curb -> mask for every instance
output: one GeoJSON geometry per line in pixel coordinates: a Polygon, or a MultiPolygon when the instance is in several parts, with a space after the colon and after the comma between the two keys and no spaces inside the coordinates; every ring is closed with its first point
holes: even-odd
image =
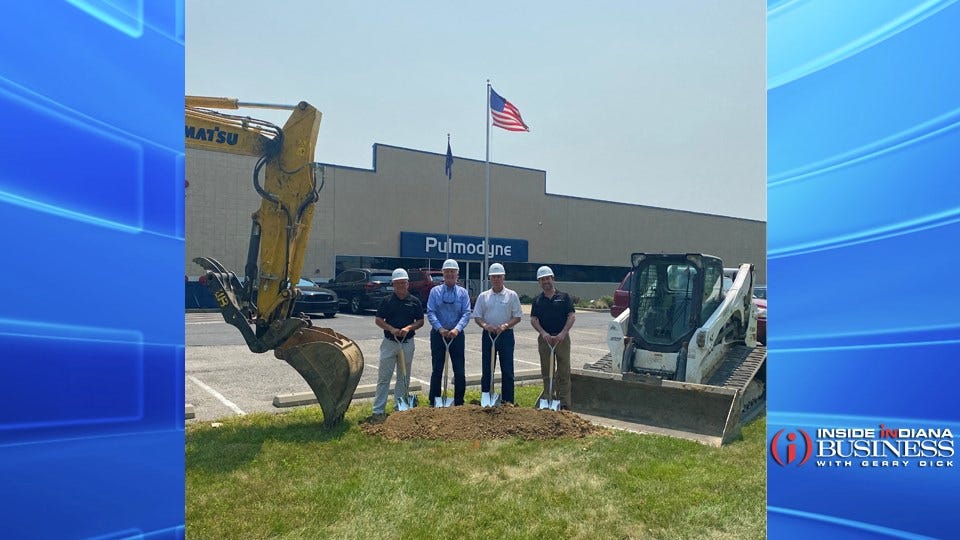
{"type": "MultiPolygon", "coordinates": [[[[280,408],[316,404],[317,400],[315,395],[311,392],[301,392],[297,393],[275,395],[273,399],[273,406],[280,408]]],[[[376,390],[376,384],[369,384],[357,387],[353,395],[354,400],[359,399],[374,398],[376,390]]],[[[541,380],[541,374],[539,369],[515,371],[515,382],[530,380],[541,380]]],[[[474,375],[466,378],[466,387],[480,386],[481,375],[474,375]]],[[[412,383],[409,387],[408,392],[424,391],[421,383],[412,383]]],[[[495,374],[494,381],[498,383],[502,381],[500,374],[495,374]]],[[[391,383],[389,395],[394,392],[395,385],[391,383]]]]}

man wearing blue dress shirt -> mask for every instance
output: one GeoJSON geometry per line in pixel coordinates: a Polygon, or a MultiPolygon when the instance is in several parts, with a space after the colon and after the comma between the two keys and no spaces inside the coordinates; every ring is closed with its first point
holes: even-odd
{"type": "Polygon", "coordinates": [[[465,288],[457,285],[459,266],[455,260],[448,259],[442,264],[443,283],[431,289],[427,302],[427,319],[432,328],[430,338],[432,362],[432,371],[430,383],[429,400],[432,406],[435,402],[435,398],[442,395],[442,381],[446,351],[445,340],[450,343],[450,352],[452,368],[454,375],[454,406],[463,405],[466,382],[465,373],[465,339],[462,332],[470,320],[471,308],[469,295],[465,288]]]}

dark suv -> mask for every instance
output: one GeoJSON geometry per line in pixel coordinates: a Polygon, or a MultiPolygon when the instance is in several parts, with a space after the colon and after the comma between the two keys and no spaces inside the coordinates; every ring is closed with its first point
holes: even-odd
{"type": "Polygon", "coordinates": [[[380,269],[358,268],[360,269],[348,269],[342,272],[324,286],[335,292],[339,299],[341,308],[346,308],[352,313],[357,314],[364,310],[377,309],[381,301],[394,292],[391,284],[392,270],[380,269]]]}

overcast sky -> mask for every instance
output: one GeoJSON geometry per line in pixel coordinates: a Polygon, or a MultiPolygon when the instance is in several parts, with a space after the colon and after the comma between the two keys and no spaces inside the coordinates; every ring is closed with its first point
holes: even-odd
{"type": "MultiPolygon", "coordinates": [[[[659,0],[592,3],[551,1],[461,3],[444,1],[371,2],[214,0],[186,0],[186,89],[188,94],[233,97],[246,101],[290,103],[307,100],[323,112],[316,161],[372,169],[372,146],[375,142],[443,154],[449,132],[455,157],[485,159],[486,82],[518,108],[532,131],[524,134],[491,128],[491,161],[546,171],[547,192],[754,219],[766,220],[765,4],[764,0],[659,0]]],[[[288,112],[244,110],[243,114],[283,124],[288,112]]]]}

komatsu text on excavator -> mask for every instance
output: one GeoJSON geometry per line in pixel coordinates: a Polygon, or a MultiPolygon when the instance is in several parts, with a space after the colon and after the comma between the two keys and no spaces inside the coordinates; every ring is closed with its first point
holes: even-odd
{"type": "Polygon", "coordinates": [[[762,411],[765,399],[766,348],[756,345],[756,308],[752,305],[753,266],[743,263],[727,278],[720,258],[702,254],[652,254],[634,253],[631,258],[633,273],[630,307],[608,324],[609,356],[571,372],[572,410],[585,414],[624,420],[646,426],[650,431],[689,438],[719,446],[737,437],[742,424],[762,411]]]}
{"type": "Polygon", "coordinates": [[[341,420],[349,405],[363,371],[363,358],[359,347],[350,339],[330,329],[313,327],[309,317],[293,317],[293,308],[300,291],[295,287],[300,277],[319,190],[313,158],[322,114],[305,101],[293,106],[240,102],[236,99],[187,96],[185,101],[186,147],[258,157],[252,172],[252,186],[261,197],[260,208],[253,214],[250,240],[243,280],[212,257],[198,257],[193,260],[206,270],[205,279],[226,321],[239,329],[251,351],[259,353],[273,350],[276,357],[287,362],[299,372],[315,394],[324,414],[324,427],[329,428],[341,420]],[[225,114],[213,109],[237,109],[242,107],[292,110],[283,128],[262,120],[225,114]]]}

